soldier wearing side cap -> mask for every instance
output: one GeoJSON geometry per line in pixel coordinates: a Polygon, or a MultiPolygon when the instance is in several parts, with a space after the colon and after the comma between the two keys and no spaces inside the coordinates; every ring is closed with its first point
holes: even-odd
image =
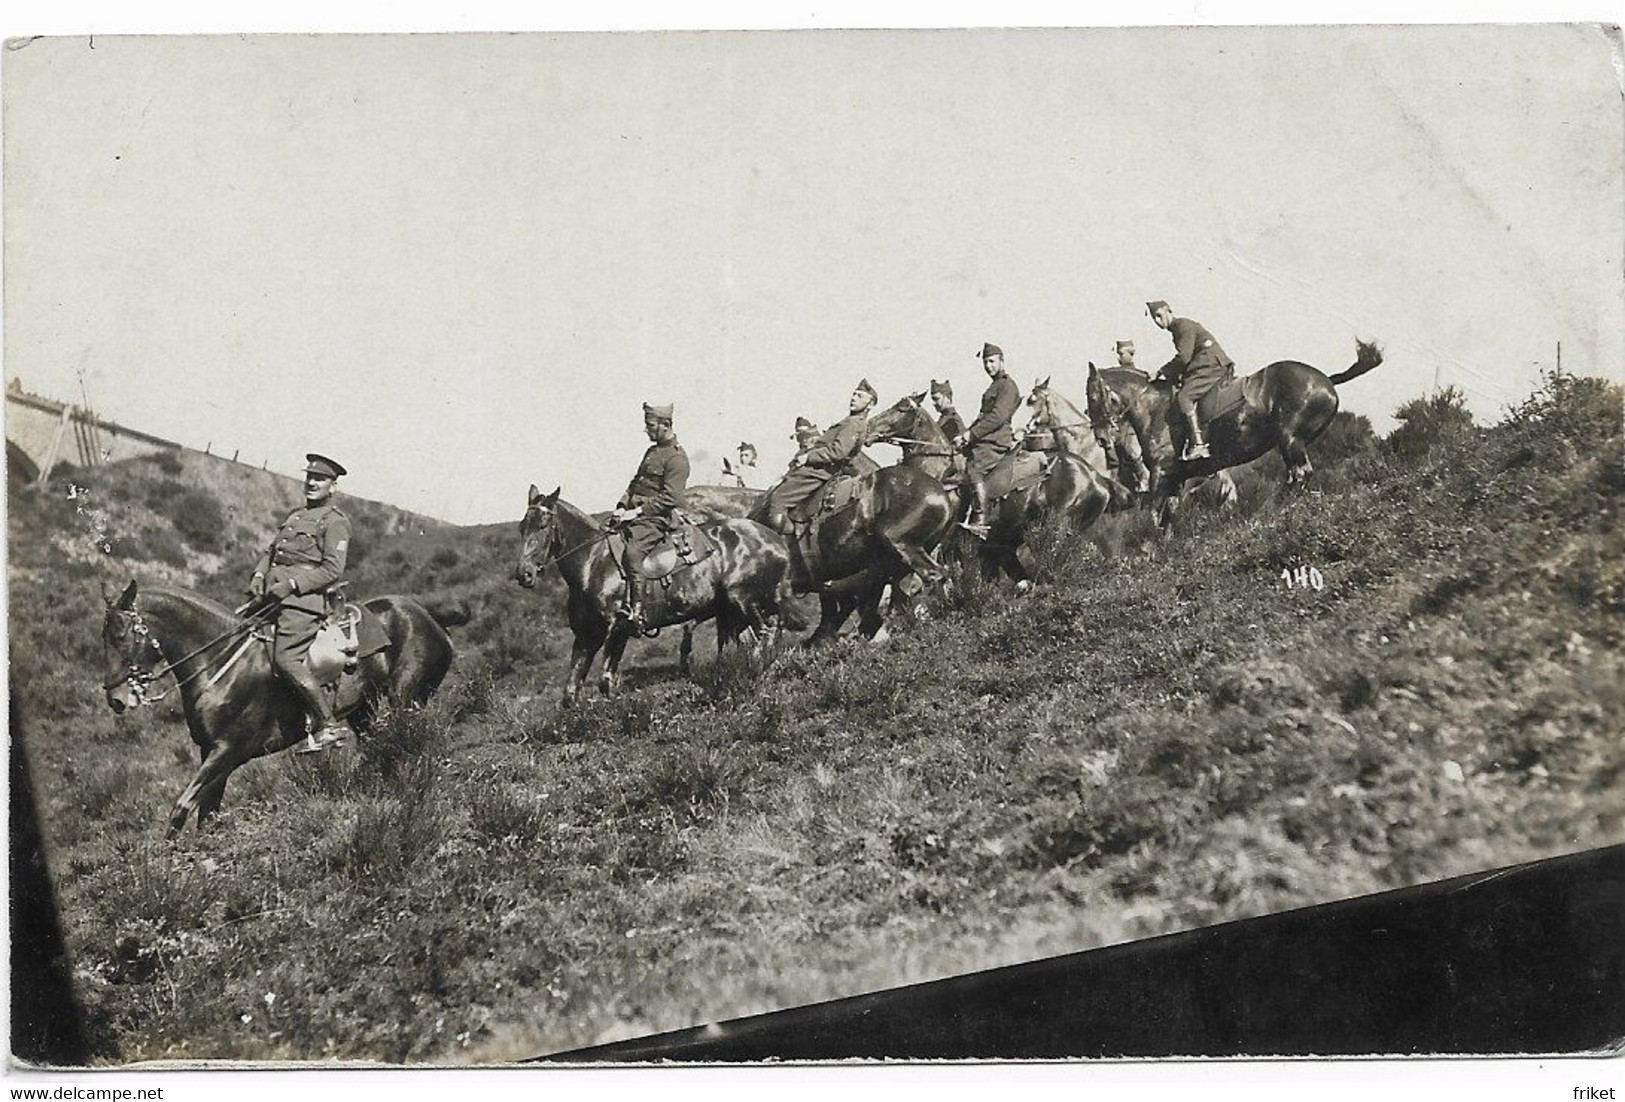
{"type": "Polygon", "coordinates": [[[1233,372],[1234,364],[1205,327],[1192,319],[1175,317],[1167,301],[1157,300],[1146,303],[1148,312],[1157,326],[1169,332],[1177,352],[1159,371],[1159,377],[1167,378],[1174,385],[1174,399],[1189,428],[1183,459],[1187,461],[1209,457],[1210,451],[1203,437],[1197,413],[1197,403],[1208,392],[1225,381],[1233,372]]]}
{"type": "Polygon", "coordinates": [[[1138,367],[1135,362],[1135,346],[1133,340],[1119,340],[1114,343],[1117,360],[1117,369],[1131,371],[1143,377],[1149,377],[1147,373],[1138,367]]]}
{"type": "Polygon", "coordinates": [[[955,440],[966,433],[967,427],[962,417],[954,406],[954,400],[950,382],[946,380],[940,381],[932,380],[930,384],[929,395],[938,416],[939,426],[944,435],[951,441],[955,440]]]}
{"type": "MultiPolygon", "coordinates": [[[[1091,427],[1098,443],[1104,451],[1109,475],[1118,479],[1131,489],[1137,489],[1145,483],[1146,475],[1139,438],[1132,427],[1123,421],[1123,401],[1109,385],[1105,389],[1106,407],[1098,411],[1091,407],[1091,427]]],[[[1116,370],[1130,372],[1142,379],[1150,377],[1135,364],[1135,348],[1133,340],[1117,340],[1115,344],[1116,370]]]]}
{"type": "Polygon", "coordinates": [[[336,479],[348,473],[342,465],[320,454],[308,453],[305,471],[305,506],[290,513],[259,560],[247,591],[257,606],[274,609],[275,629],[272,656],[274,669],[295,689],[305,706],[313,727],[297,753],[312,753],[343,745],[348,730],[336,720],[330,703],[308,667],[306,657],[326,612],[326,593],[344,574],[352,523],[332,501],[336,479]]]}
{"type": "Polygon", "coordinates": [[[793,529],[788,510],[807,501],[839,474],[848,473],[852,460],[860,453],[864,440],[869,412],[877,400],[877,393],[867,380],[861,380],[849,398],[849,414],[812,441],[792,462],[791,470],[766,494],[765,513],[770,525],[783,534],[793,529]]]}
{"type": "Polygon", "coordinates": [[[1014,446],[1012,419],[1020,407],[1021,397],[1018,386],[1005,371],[1003,349],[985,342],[980,357],[991,382],[983,395],[979,417],[954,441],[967,458],[967,479],[972,495],[972,505],[969,517],[963,526],[975,535],[985,537],[989,531],[985,522],[986,500],[985,477],[1014,446]]]}
{"type": "Polygon", "coordinates": [[[675,512],[683,506],[691,467],[687,456],[674,434],[672,406],[643,404],[644,431],[652,442],[611,516],[611,524],[619,527],[625,541],[621,564],[627,590],[616,615],[639,628],[643,621],[644,559],[656,549],[670,531],[675,512]]]}
{"type": "Polygon", "coordinates": [[[793,437],[797,450],[790,462],[788,470],[793,470],[802,464],[806,452],[817,440],[822,431],[809,419],[803,416],[798,416],[794,425],[793,437]]]}

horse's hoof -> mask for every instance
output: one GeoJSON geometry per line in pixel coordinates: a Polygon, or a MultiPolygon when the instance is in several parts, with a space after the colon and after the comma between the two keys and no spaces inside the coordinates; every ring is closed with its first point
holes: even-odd
{"type": "Polygon", "coordinates": [[[1031,592],[1034,587],[1034,583],[1029,579],[1023,579],[1017,582],[1015,589],[1018,595],[1025,595],[1031,592]]]}

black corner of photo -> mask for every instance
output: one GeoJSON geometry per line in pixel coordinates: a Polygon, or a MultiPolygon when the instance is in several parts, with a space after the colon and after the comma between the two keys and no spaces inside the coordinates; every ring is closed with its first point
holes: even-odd
{"type": "Polygon", "coordinates": [[[11,1056],[32,1065],[78,1066],[88,1062],[88,1049],[82,1017],[71,991],[71,971],[47,866],[24,743],[20,736],[18,702],[14,693],[10,696],[10,926],[11,1056]]]}
{"type": "Polygon", "coordinates": [[[1106,1058],[1617,1054],[1625,1037],[1625,846],[1612,846],[1304,909],[747,1018],[551,1055],[542,1060],[571,1063],[899,1060],[1040,1060],[1106,1058]]]}

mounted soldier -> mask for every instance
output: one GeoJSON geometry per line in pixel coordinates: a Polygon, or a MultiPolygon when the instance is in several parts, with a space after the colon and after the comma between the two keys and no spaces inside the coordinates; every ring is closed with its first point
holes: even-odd
{"type": "Polygon", "coordinates": [[[794,425],[793,438],[796,444],[796,453],[792,458],[787,470],[792,470],[801,465],[806,452],[817,440],[822,433],[814,423],[804,416],[798,416],[794,425]]]}
{"type": "Polygon", "coordinates": [[[952,441],[966,433],[966,426],[962,417],[954,406],[954,400],[950,382],[946,380],[940,382],[933,380],[930,385],[929,395],[938,416],[938,424],[945,436],[952,441]]]}
{"type": "Polygon", "coordinates": [[[1021,403],[1020,389],[1005,371],[1003,351],[997,346],[985,342],[980,355],[990,383],[983,396],[979,416],[967,429],[954,438],[956,446],[966,455],[967,477],[972,499],[970,515],[963,527],[978,537],[987,536],[985,478],[1015,446],[1011,422],[1021,403]]]}
{"type": "Polygon", "coordinates": [[[610,525],[619,529],[625,544],[620,564],[626,583],[625,596],[615,615],[640,628],[643,620],[643,588],[646,580],[644,560],[667,536],[673,524],[675,511],[682,507],[690,471],[689,459],[673,433],[673,406],[643,404],[644,430],[651,442],[635,474],[610,517],[610,525]]]}
{"type": "Polygon", "coordinates": [[[272,658],[274,670],[293,687],[304,704],[312,725],[304,743],[295,748],[297,753],[314,753],[343,745],[348,730],[336,720],[332,705],[305,660],[327,613],[327,591],[338,583],[345,568],[352,523],[332,501],[336,479],[348,473],[340,463],[316,453],[308,453],[305,471],[305,506],[290,513],[259,560],[247,589],[254,612],[271,609],[275,624],[272,658]]]}
{"type": "MultiPolygon", "coordinates": [[[[1090,362],[1091,385],[1101,385],[1102,401],[1089,403],[1090,424],[1097,442],[1105,453],[1108,473],[1132,490],[1139,491],[1145,487],[1148,473],[1143,460],[1142,448],[1135,430],[1123,418],[1124,404],[1117,392],[1095,380],[1094,364],[1090,362]]],[[[1135,364],[1135,346],[1133,340],[1119,340],[1114,343],[1117,364],[1114,370],[1148,382],[1150,376],[1135,364]]]]}
{"type": "Polygon", "coordinates": [[[867,380],[861,380],[849,398],[849,414],[818,437],[793,460],[791,468],[778,484],[768,491],[765,512],[770,526],[787,535],[794,529],[790,511],[813,498],[838,475],[849,473],[852,462],[860,453],[865,440],[868,413],[877,400],[877,393],[867,380]]]}
{"type": "Polygon", "coordinates": [[[1232,376],[1234,364],[1205,327],[1192,319],[1175,317],[1167,301],[1156,300],[1146,304],[1148,312],[1157,326],[1169,332],[1176,349],[1175,356],[1160,369],[1158,376],[1173,385],[1175,402],[1188,427],[1188,434],[1182,458],[1186,462],[1210,457],[1210,452],[1203,435],[1197,411],[1197,402],[1211,390],[1232,376]]]}
{"type": "Polygon", "coordinates": [[[1133,340],[1119,340],[1114,343],[1118,369],[1133,372],[1149,378],[1146,372],[1136,366],[1135,359],[1135,346],[1133,340]]]}

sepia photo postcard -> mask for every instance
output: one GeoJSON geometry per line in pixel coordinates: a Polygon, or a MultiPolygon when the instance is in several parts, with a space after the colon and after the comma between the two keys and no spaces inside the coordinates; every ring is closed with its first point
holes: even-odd
{"type": "Polygon", "coordinates": [[[55,1089],[69,1069],[140,1073],[219,1068],[505,1068],[498,1090],[535,1091],[541,1066],[900,1062],[990,1086],[1017,1061],[1081,1061],[1201,1087],[1209,1067],[1123,1061],[1337,1057],[1503,1057],[1502,1086],[1542,1065],[1546,1092],[1623,1087],[1625,883],[1621,385],[1625,385],[1625,139],[1619,26],[1607,23],[872,27],[732,29],[17,35],[4,41],[4,327],[11,828],[11,1077],[55,1089]]]}

